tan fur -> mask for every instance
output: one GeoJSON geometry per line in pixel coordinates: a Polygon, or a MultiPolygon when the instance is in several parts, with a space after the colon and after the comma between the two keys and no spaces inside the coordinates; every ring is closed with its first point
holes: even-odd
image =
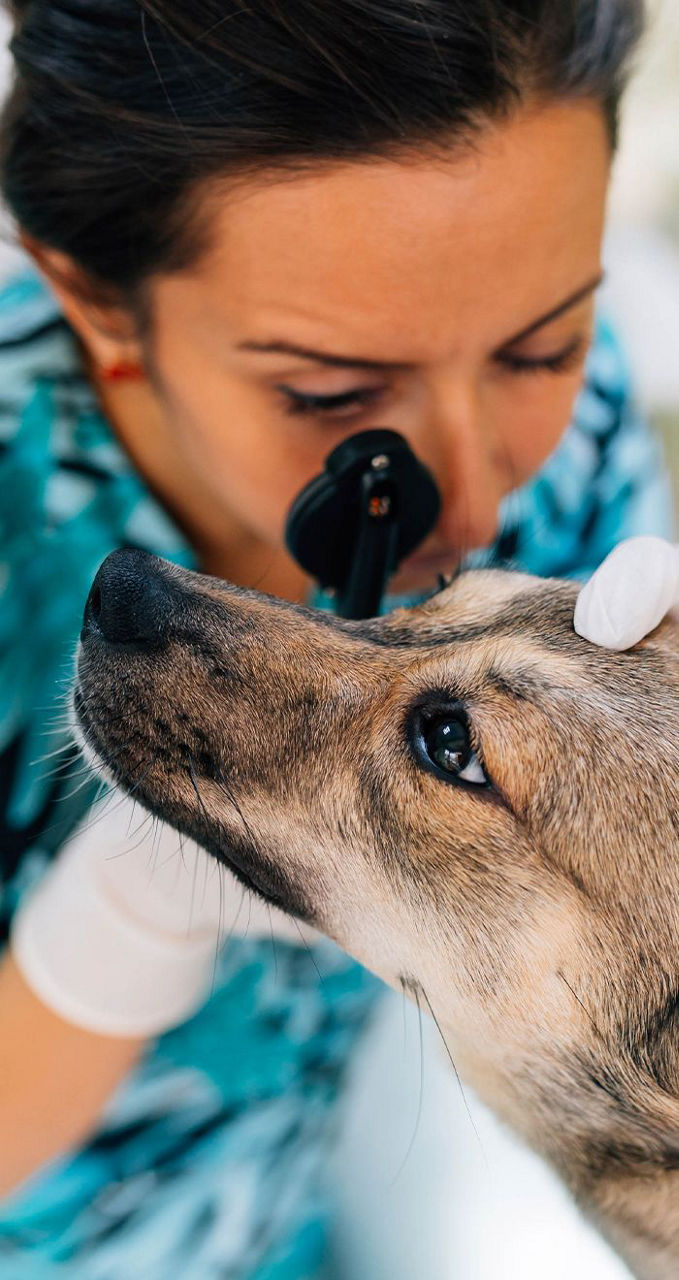
{"type": "Polygon", "coordinates": [[[119,781],[152,811],[193,837],[271,899],[322,929],[393,986],[402,987],[436,1015],[459,1071],[499,1113],[557,1168],[573,1193],[643,1280],[668,1280],[679,1275],[679,679],[679,629],[669,622],[632,653],[614,654],[593,648],[573,633],[574,585],[496,573],[468,573],[421,607],[367,622],[343,622],[148,559],[172,593],[172,626],[162,650],[144,654],[88,637],[79,654],[79,706],[84,735],[119,781]],[[406,727],[412,706],[438,690],[463,705],[492,788],[466,787],[428,771],[413,754],[406,727]]]}

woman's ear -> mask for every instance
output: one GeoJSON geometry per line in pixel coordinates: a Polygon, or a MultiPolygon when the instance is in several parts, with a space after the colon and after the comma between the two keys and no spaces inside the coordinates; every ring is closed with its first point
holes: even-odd
{"type": "Polygon", "coordinates": [[[88,278],[86,273],[66,254],[44,245],[22,230],[20,236],[21,243],[48,281],[69,323],[79,336],[95,364],[104,372],[119,366],[143,365],[143,352],[134,317],[113,289],[108,294],[88,278]]]}

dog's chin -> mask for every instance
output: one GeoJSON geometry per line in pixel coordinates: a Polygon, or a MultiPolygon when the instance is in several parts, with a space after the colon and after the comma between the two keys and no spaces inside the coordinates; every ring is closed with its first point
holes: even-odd
{"type": "Polygon", "coordinates": [[[100,739],[80,689],[76,684],[69,712],[72,732],[78,746],[94,773],[111,785],[133,797],[141,807],[179,833],[192,839],[209,854],[226,866],[245,887],[270,905],[309,924],[317,925],[315,914],[305,897],[274,861],[264,857],[247,842],[206,832],[204,821],[197,822],[194,814],[183,809],[180,813],[172,802],[155,796],[143,785],[129,779],[107,757],[105,745],[100,739]]]}
{"type": "Polygon", "coordinates": [[[107,760],[104,746],[99,742],[82,694],[77,684],[74,689],[73,698],[69,706],[69,725],[75,742],[93,773],[112,785],[120,785],[120,779],[116,777],[107,760]]]}

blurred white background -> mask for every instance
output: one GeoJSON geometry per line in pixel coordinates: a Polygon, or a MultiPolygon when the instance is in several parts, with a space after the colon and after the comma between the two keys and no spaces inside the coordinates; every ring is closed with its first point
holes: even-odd
{"type": "MultiPolygon", "coordinates": [[[[341,1208],[337,1233],[338,1264],[345,1280],[572,1280],[621,1280],[628,1273],[581,1221],[557,1183],[530,1154],[521,1150],[468,1094],[475,1129],[435,1031],[424,1016],[421,1048],[417,1011],[389,995],[357,1064],[335,1161],[341,1208]]],[[[602,300],[615,319],[628,349],[642,405],[665,435],[669,455],[679,477],[679,5],[676,0],[651,0],[652,22],[625,109],[622,144],[616,168],[605,257],[608,273],[602,300]]],[[[0,277],[21,261],[7,228],[0,242],[0,277]]],[[[9,24],[0,18],[0,90],[9,73],[9,59],[4,48],[9,24]]]]}
{"type": "Polygon", "coordinates": [[[644,408],[663,432],[675,477],[679,482],[679,5],[676,0],[649,0],[650,18],[648,35],[638,61],[638,70],[626,98],[621,149],[616,164],[611,200],[606,259],[609,274],[603,296],[624,338],[635,373],[638,394],[644,408]]]}

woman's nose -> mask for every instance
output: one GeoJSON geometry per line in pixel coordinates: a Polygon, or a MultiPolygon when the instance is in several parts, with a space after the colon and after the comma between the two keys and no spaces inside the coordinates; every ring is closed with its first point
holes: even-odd
{"type": "Polygon", "coordinates": [[[483,416],[482,407],[472,393],[459,390],[454,394],[442,391],[436,404],[432,406],[425,428],[413,446],[433,472],[441,495],[441,511],[435,535],[448,548],[471,550],[489,545],[497,535],[499,506],[506,488],[495,441],[483,416]]]}

